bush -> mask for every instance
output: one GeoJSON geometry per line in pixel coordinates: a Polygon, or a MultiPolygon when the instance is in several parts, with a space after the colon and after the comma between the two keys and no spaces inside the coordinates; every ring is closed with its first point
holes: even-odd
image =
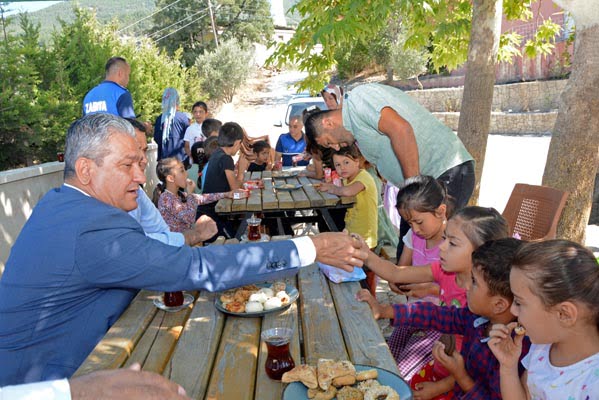
{"type": "Polygon", "coordinates": [[[75,9],[75,20],[71,23],[61,22],[61,29],[53,34],[52,45],[39,45],[39,26],[33,26],[25,15],[20,17],[22,32],[17,35],[7,35],[5,42],[0,44],[0,164],[0,170],[15,168],[56,160],[56,152],[63,149],[66,130],[82,113],[82,100],[86,92],[103,80],[106,60],[113,56],[124,56],[132,67],[129,86],[136,110],[142,120],[151,120],[160,114],[160,101],[163,90],[170,86],[177,88],[182,100],[182,107],[190,108],[192,103],[202,98],[201,81],[196,68],[184,68],[181,64],[181,52],[177,52],[173,58],[158,50],[154,43],[146,39],[131,38],[124,39],[117,36],[115,25],[104,26],[98,23],[94,14],[87,10],[75,9]]]}
{"type": "Polygon", "coordinates": [[[234,39],[222,43],[218,48],[211,52],[207,52],[197,57],[195,65],[200,74],[204,79],[201,87],[209,94],[210,98],[227,102],[232,102],[234,96],[239,87],[247,80],[253,71],[253,51],[243,46],[234,39]]]}

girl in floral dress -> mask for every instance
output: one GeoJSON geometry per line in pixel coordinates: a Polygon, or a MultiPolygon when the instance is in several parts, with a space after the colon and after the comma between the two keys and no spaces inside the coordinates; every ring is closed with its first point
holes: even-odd
{"type": "Polygon", "coordinates": [[[233,198],[233,191],[222,193],[199,194],[193,193],[196,185],[194,181],[189,178],[182,162],[176,158],[172,157],[160,160],[157,165],[156,172],[159,180],[161,181],[157,186],[154,192],[153,200],[171,231],[176,232],[182,232],[192,227],[196,220],[197,208],[199,205],[211,203],[224,198],[233,198]]]}

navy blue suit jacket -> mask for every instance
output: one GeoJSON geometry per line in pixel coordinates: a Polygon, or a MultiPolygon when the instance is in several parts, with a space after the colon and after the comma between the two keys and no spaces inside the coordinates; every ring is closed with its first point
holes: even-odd
{"type": "Polygon", "coordinates": [[[288,277],[296,273],[300,263],[296,245],[290,241],[254,244],[215,246],[200,248],[169,246],[147,237],[138,223],[122,210],[112,207],[67,186],[63,186],[49,192],[40,200],[12,248],[0,285],[0,386],[36,381],[70,377],[125,309],[140,288],[163,291],[200,290],[218,291],[250,283],[288,277]]]}

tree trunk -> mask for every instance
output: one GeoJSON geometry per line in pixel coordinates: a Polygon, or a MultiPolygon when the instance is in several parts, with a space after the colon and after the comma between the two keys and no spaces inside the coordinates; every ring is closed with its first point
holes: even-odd
{"type": "Polygon", "coordinates": [[[495,67],[499,42],[502,11],[502,0],[474,0],[472,22],[464,87],[458,127],[458,135],[475,160],[476,184],[469,204],[477,204],[483,167],[491,116],[491,111],[495,78],[495,67]]]}
{"type": "Polygon", "coordinates": [[[591,208],[594,183],[599,161],[599,25],[579,28],[578,21],[574,15],[577,26],[572,72],[566,87],[561,96],[558,114],[551,140],[542,184],[569,192],[569,196],[558,226],[557,237],[583,243],[591,208]]]}

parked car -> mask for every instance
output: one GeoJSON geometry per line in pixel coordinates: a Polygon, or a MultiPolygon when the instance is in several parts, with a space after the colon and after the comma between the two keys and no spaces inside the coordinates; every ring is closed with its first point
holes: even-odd
{"type": "Polygon", "coordinates": [[[311,106],[317,106],[322,110],[326,110],[326,106],[322,97],[319,96],[315,97],[311,97],[307,95],[300,94],[295,96],[288,102],[284,118],[275,121],[274,126],[279,127],[285,128],[285,132],[289,131],[288,130],[289,124],[289,119],[293,116],[297,115],[301,116],[305,109],[311,106]]]}

